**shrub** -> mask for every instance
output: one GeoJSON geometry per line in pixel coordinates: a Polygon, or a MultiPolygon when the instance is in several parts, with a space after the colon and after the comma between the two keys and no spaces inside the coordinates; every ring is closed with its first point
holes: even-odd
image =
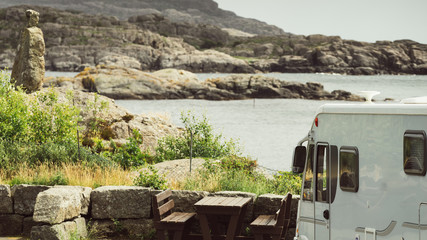
{"type": "Polygon", "coordinates": [[[167,189],[166,183],[166,179],[162,176],[158,174],[158,170],[156,169],[151,165],[149,165],[147,171],[147,169],[143,170],[140,172],[138,177],[134,179],[134,185],[138,186],[149,187],[156,189],[163,190],[167,189]]]}
{"type": "Polygon", "coordinates": [[[113,161],[117,163],[125,169],[136,168],[144,165],[153,161],[153,157],[149,153],[148,151],[141,151],[140,146],[143,142],[142,134],[137,130],[133,129],[133,136],[129,138],[127,143],[120,147],[118,147],[112,142],[113,153],[111,157],[113,161]]]}
{"type": "Polygon", "coordinates": [[[191,135],[193,135],[192,140],[193,145],[192,150],[192,157],[215,158],[220,158],[225,156],[236,155],[240,152],[235,141],[231,139],[227,141],[223,139],[222,134],[215,134],[211,125],[205,115],[198,119],[193,113],[189,111],[187,112],[182,112],[180,118],[184,125],[185,130],[183,132],[180,136],[176,137],[169,136],[159,140],[156,150],[156,162],[162,162],[160,161],[188,158],[190,154],[191,135]]]}

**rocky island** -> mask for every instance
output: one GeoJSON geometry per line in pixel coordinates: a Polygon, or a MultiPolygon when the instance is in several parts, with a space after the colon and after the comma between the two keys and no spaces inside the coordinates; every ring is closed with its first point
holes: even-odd
{"type": "Polygon", "coordinates": [[[360,101],[364,99],[344,90],[337,90],[330,92],[325,91],[320,83],[309,82],[305,84],[301,83],[284,81],[274,78],[260,75],[244,74],[237,74],[219,78],[209,79],[201,82],[194,73],[183,70],[169,69],[165,69],[150,73],[134,69],[115,66],[108,66],[100,65],[93,68],[86,68],[73,78],[68,78],[60,77],[47,79],[44,85],[46,87],[53,86],[89,92],[96,92],[102,95],[115,99],[196,99],[219,100],[232,100],[254,98],[293,98],[323,100],[339,100],[360,101]]]}

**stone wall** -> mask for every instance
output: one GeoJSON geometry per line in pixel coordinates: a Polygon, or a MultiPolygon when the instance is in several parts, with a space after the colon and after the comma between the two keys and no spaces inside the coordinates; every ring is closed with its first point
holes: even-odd
{"type": "MultiPolygon", "coordinates": [[[[155,230],[152,223],[151,196],[161,191],[143,187],[129,186],[106,186],[93,189],[87,187],[71,186],[48,186],[16,185],[11,187],[7,185],[0,185],[0,237],[9,236],[23,236],[32,239],[73,239],[87,236],[100,239],[111,238],[129,239],[134,238],[155,239],[155,230]]],[[[251,193],[241,192],[221,192],[211,193],[200,191],[173,191],[172,197],[175,202],[175,211],[195,212],[194,203],[206,196],[239,196],[252,198],[245,217],[243,234],[251,234],[247,231],[250,222],[254,220],[260,214],[274,214],[279,208],[281,199],[285,196],[268,194],[259,196],[251,193]]],[[[294,196],[292,203],[291,218],[291,223],[286,239],[291,239],[295,233],[295,224],[298,202],[298,196],[294,196]]],[[[201,233],[197,222],[191,229],[192,233],[201,233]]]]}

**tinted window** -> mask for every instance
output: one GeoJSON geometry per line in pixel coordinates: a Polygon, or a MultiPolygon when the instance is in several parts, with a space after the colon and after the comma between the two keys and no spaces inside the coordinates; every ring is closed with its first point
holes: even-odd
{"type": "Polygon", "coordinates": [[[344,191],[357,192],[359,185],[359,159],[358,152],[357,148],[353,147],[342,147],[340,150],[340,188],[344,191]]]}
{"type": "Polygon", "coordinates": [[[406,174],[425,175],[426,173],[426,136],[424,131],[406,131],[404,137],[404,156],[403,160],[404,170],[406,174]]]}
{"type": "Polygon", "coordinates": [[[309,145],[308,150],[309,151],[308,153],[306,167],[304,182],[303,195],[303,200],[312,201],[313,199],[313,163],[314,149],[314,145],[309,145]]]}

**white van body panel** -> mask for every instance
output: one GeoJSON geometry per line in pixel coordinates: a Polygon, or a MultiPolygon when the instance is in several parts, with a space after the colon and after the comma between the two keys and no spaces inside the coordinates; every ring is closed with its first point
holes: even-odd
{"type": "Polygon", "coordinates": [[[322,240],[336,240],[353,239],[357,240],[372,239],[427,239],[427,205],[422,204],[427,202],[427,176],[405,174],[403,167],[404,146],[403,142],[405,131],[423,131],[427,133],[427,104],[339,104],[321,106],[316,115],[318,126],[314,122],[309,133],[309,144],[325,143],[337,146],[339,155],[340,148],[344,146],[357,146],[359,159],[359,186],[357,192],[343,191],[340,187],[339,165],[335,198],[331,204],[300,200],[297,224],[298,230],[295,239],[322,240]],[[322,218],[318,213],[329,209],[329,219],[322,218]]]}

